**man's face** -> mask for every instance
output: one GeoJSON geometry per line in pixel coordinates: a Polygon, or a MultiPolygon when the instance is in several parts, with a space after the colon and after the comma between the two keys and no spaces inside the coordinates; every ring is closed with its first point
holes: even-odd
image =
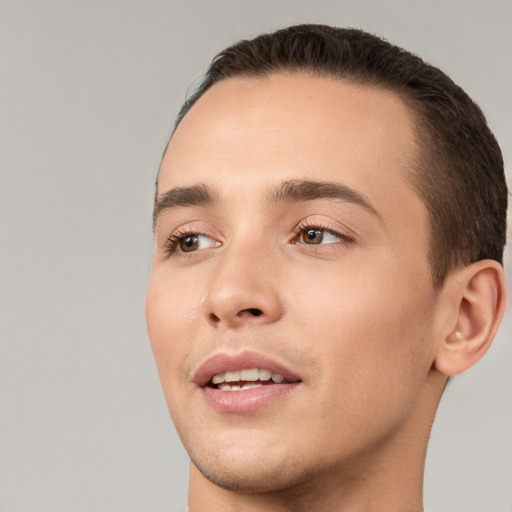
{"type": "Polygon", "coordinates": [[[282,74],[265,79],[229,79],[215,85],[201,97],[179,125],[166,152],[159,175],[155,254],[147,298],[148,330],[167,402],[178,432],[195,465],[214,482],[222,486],[253,491],[274,490],[345,471],[377,456],[416,418],[434,356],[433,337],[436,300],[427,256],[428,230],[426,210],[407,178],[416,151],[411,117],[403,102],[391,92],[324,78],[282,74]]]}

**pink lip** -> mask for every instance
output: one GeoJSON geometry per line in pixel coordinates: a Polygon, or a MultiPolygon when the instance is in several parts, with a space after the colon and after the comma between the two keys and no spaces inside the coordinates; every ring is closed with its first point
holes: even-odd
{"type": "Polygon", "coordinates": [[[201,390],[204,399],[209,406],[220,412],[238,413],[255,411],[264,405],[274,400],[288,396],[301,382],[300,377],[270,358],[253,352],[243,352],[236,354],[218,354],[213,356],[200,366],[195,375],[194,380],[201,390]],[[281,375],[286,379],[285,383],[277,384],[267,384],[259,387],[237,391],[224,391],[207,385],[213,376],[231,371],[238,371],[251,368],[266,369],[281,375]]]}
{"type": "Polygon", "coordinates": [[[235,391],[224,391],[214,388],[208,386],[201,388],[202,395],[207,404],[217,411],[231,413],[242,413],[255,411],[271,401],[281,398],[287,397],[300,383],[300,381],[292,383],[263,385],[259,387],[245,390],[235,391]]]}

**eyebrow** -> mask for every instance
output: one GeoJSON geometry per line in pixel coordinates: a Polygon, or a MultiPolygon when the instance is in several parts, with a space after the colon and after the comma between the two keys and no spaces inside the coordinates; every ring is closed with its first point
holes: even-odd
{"type": "Polygon", "coordinates": [[[163,212],[173,208],[212,205],[215,201],[216,195],[211,188],[204,184],[200,184],[188,187],[180,187],[174,188],[160,195],[156,195],[153,213],[153,228],[155,228],[157,219],[163,212]]]}
{"type": "MultiPolygon", "coordinates": [[[[382,223],[382,218],[379,212],[365,196],[348,186],[339,183],[302,180],[290,180],[282,182],[278,187],[271,190],[267,195],[268,202],[272,204],[308,201],[319,199],[333,199],[358,205],[378,218],[382,223]]],[[[163,212],[174,208],[212,205],[216,202],[217,194],[213,189],[205,184],[200,184],[188,187],[176,187],[156,197],[153,215],[153,229],[156,225],[157,219],[163,212]]]]}
{"type": "Polygon", "coordinates": [[[330,182],[322,182],[303,180],[291,180],[282,182],[280,186],[270,192],[268,198],[271,203],[293,202],[314,200],[317,199],[334,199],[358,205],[369,212],[374,215],[382,222],[382,218],[379,212],[372,204],[369,199],[359,192],[346,185],[330,182]]]}

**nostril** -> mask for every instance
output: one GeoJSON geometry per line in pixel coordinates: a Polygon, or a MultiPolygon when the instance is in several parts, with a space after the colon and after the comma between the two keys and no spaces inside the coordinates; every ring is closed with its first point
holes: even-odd
{"type": "Polygon", "coordinates": [[[210,313],[209,317],[211,322],[215,324],[219,322],[220,320],[220,318],[216,315],[214,313],[210,313]]]}
{"type": "Polygon", "coordinates": [[[253,316],[258,317],[262,315],[263,313],[260,309],[256,308],[249,308],[247,309],[241,310],[238,314],[238,316],[242,315],[244,313],[248,313],[253,316]]]}

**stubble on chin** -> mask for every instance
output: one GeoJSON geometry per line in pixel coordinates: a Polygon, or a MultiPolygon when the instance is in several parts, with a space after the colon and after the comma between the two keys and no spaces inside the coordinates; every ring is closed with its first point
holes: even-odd
{"type": "Polygon", "coordinates": [[[220,461],[212,454],[204,454],[200,457],[196,457],[188,452],[192,463],[205,478],[215,485],[225,490],[243,494],[262,494],[273,493],[286,490],[290,490],[298,486],[302,487],[306,482],[310,482],[317,472],[304,460],[291,460],[288,456],[278,463],[268,460],[263,452],[256,462],[253,457],[248,457],[246,463],[238,461],[230,466],[227,460],[220,461]]]}

